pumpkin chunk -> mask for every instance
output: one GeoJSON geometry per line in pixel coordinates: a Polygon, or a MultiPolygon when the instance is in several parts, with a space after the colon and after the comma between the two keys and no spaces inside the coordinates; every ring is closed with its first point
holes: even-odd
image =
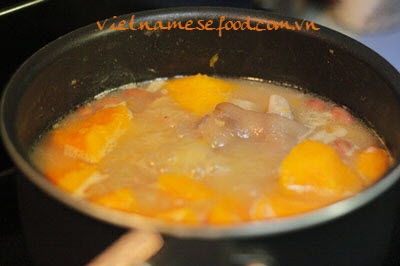
{"type": "Polygon", "coordinates": [[[217,104],[223,102],[227,101],[226,95],[237,86],[229,82],[199,74],[196,75],[185,77],[186,78],[175,79],[167,82],[164,86],[172,98],[181,105],[181,107],[198,115],[201,116],[212,112],[217,104]]]}
{"type": "Polygon", "coordinates": [[[78,162],[72,166],[69,170],[54,168],[50,169],[46,172],[46,176],[48,176],[51,181],[56,184],[62,189],[67,192],[72,193],[76,191],[80,186],[84,184],[87,179],[94,174],[96,170],[96,166],[87,164],[82,162],[78,162]]]}
{"type": "Polygon", "coordinates": [[[319,207],[323,206],[323,203],[317,200],[311,201],[307,201],[279,193],[267,195],[260,199],[254,204],[251,215],[251,220],[259,220],[272,218],[279,217],[283,217],[295,214],[302,213],[315,209],[319,207]]]}
{"type": "Polygon", "coordinates": [[[105,207],[119,210],[131,212],[135,210],[137,204],[136,199],[132,191],[126,188],[122,188],[122,189],[117,190],[110,193],[102,196],[93,200],[93,202],[101,205],[105,207]]]}
{"type": "Polygon", "coordinates": [[[181,208],[177,208],[162,212],[157,215],[156,218],[172,222],[197,223],[198,223],[198,218],[197,218],[195,213],[191,208],[187,207],[179,207],[181,208]]]}
{"type": "Polygon", "coordinates": [[[321,142],[308,140],[304,140],[293,148],[286,158],[283,160],[280,171],[280,184],[286,191],[293,191],[301,193],[305,192],[309,192],[321,195],[331,195],[333,194],[342,195],[350,191],[352,192],[361,190],[361,181],[345,163],[341,159],[333,148],[321,142]]]}
{"type": "Polygon", "coordinates": [[[211,224],[218,225],[223,225],[235,223],[240,222],[246,220],[246,215],[242,211],[237,201],[231,198],[223,198],[218,201],[210,212],[207,218],[207,222],[211,224]]]}
{"type": "Polygon", "coordinates": [[[57,145],[63,148],[66,155],[84,160],[91,163],[95,163],[99,162],[116,140],[119,137],[125,132],[129,125],[129,121],[132,116],[124,104],[105,108],[97,112],[93,115],[81,121],[74,123],[69,127],[64,129],[58,129],[53,132],[52,141],[57,145]]]}
{"type": "Polygon", "coordinates": [[[365,181],[369,184],[376,182],[380,176],[381,177],[387,169],[389,165],[389,156],[385,150],[377,147],[371,146],[359,152],[355,156],[355,167],[357,171],[360,175],[364,177],[365,181]]]}
{"type": "Polygon", "coordinates": [[[214,194],[213,190],[198,181],[194,180],[187,176],[179,174],[162,174],[158,180],[158,184],[161,189],[166,193],[172,196],[189,200],[200,200],[209,198],[213,196],[214,194]]]}

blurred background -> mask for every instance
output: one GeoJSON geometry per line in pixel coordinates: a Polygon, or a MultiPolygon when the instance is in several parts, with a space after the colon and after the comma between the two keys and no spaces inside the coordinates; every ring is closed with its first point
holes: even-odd
{"type": "MultiPolygon", "coordinates": [[[[2,47],[0,51],[0,89],[3,90],[7,82],[20,64],[41,47],[61,36],[79,27],[114,16],[146,10],[170,7],[185,6],[225,6],[266,10],[298,18],[303,18],[339,31],[356,39],[374,50],[391,63],[400,72],[400,0],[192,0],[68,0],[0,0],[0,33],[2,37],[2,47]]],[[[1,145],[0,154],[1,165],[0,170],[0,209],[2,213],[0,217],[0,265],[31,265],[30,261],[25,248],[18,217],[17,198],[15,188],[14,167],[1,145]]],[[[393,244],[393,249],[389,250],[385,266],[394,265],[400,265],[399,256],[395,250],[400,250],[399,239],[394,239],[393,244]]]]}

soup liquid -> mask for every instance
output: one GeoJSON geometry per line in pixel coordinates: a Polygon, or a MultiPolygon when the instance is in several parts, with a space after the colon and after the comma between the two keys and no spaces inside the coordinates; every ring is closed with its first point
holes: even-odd
{"type": "Polygon", "coordinates": [[[236,79],[218,79],[197,75],[184,78],[130,84],[97,96],[95,100],[68,115],[53,127],[37,144],[32,155],[33,162],[56,185],[68,193],[106,207],[153,217],[170,222],[204,224],[227,224],[278,218],[310,211],[355,194],[378,180],[389,166],[391,158],[378,137],[362,123],[349,114],[347,110],[333,103],[293,89],[266,82],[236,79]],[[316,165],[314,174],[304,174],[301,163],[297,164],[296,156],[316,165]],[[324,173],[331,168],[334,173],[324,173]],[[293,171],[302,173],[292,176],[293,171]],[[193,87],[200,87],[196,92],[193,87]],[[220,88],[216,93],[214,87],[220,88]],[[375,165],[369,166],[371,160],[375,165]]]}

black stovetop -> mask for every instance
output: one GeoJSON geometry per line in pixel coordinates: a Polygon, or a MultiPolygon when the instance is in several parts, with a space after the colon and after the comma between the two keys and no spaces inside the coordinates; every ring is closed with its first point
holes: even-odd
{"type": "MultiPolygon", "coordinates": [[[[181,5],[189,5],[184,0],[161,1],[157,0],[139,1],[115,0],[111,1],[103,0],[92,1],[76,0],[65,1],[51,0],[3,0],[0,4],[0,32],[2,36],[2,43],[3,47],[0,52],[2,62],[0,66],[0,87],[2,91],[7,81],[23,61],[41,47],[68,32],[81,26],[95,22],[113,16],[156,8],[181,5]],[[30,7],[27,3],[33,3],[30,7]]],[[[16,170],[4,150],[4,146],[0,146],[0,208],[1,212],[0,219],[0,265],[4,266],[11,265],[33,265],[29,257],[28,251],[25,246],[24,238],[18,214],[18,202],[16,190],[16,170]]],[[[400,250],[400,225],[399,225],[384,266],[400,265],[400,256],[396,250],[400,250]]],[[[225,1],[200,0],[191,2],[191,4],[234,6],[239,7],[252,8],[252,1],[235,0],[225,1]]]]}
{"type": "Polygon", "coordinates": [[[0,176],[0,207],[2,214],[0,217],[0,265],[32,265],[27,251],[25,246],[24,239],[18,214],[17,197],[14,170],[9,168],[8,172],[2,172],[2,176],[0,176]]]}

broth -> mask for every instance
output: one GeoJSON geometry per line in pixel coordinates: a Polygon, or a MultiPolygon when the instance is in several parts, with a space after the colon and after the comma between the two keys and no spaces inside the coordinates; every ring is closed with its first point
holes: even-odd
{"type": "Polygon", "coordinates": [[[126,85],[115,90],[100,95],[94,100],[68,115],[53,127],[36,145],[32,154],[33,163],[56,185],[68,193],[106,207],[153,217],[170,222],[219,225],[278,218],[311,211],[356,194],[374,183],[384,175],[392,160],[384,145],[374,132],[353,116],[346,109],[331,102],[303,92],[261,81],[216,78],[198,75],[126,85]]]}

